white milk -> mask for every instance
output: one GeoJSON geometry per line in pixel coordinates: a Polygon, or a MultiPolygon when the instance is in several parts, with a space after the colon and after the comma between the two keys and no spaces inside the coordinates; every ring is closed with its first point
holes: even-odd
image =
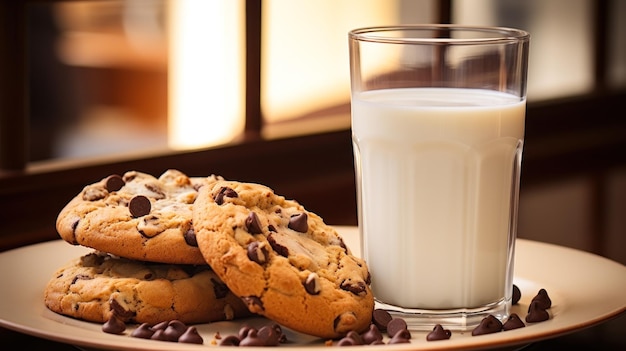
{"type": "Polygon", "coordinates": [[[512,221],[512,203],[517,203],[518,176],[524,132],[525,102],[511,95],[480,90],[437,88],[411,88],[370,91],[352,97],[352,128],[357,170],[362,172],[357,179],[359,191],[359,221],[364,237],[363,251],[372,275],[372,288],[377,299],[382,302],[406,308],[441,309],[478,307],[504,298],[507,272],[507,259],[512,221]]]}

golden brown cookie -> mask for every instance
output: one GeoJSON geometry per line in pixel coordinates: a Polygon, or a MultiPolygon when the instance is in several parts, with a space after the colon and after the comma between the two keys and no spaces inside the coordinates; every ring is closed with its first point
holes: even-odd
{"type": "Polygon", "coordinates": [[[192,207],[200,187],[220,178],[217,177],[189,177],[180,171],[171,169],[166,171],[158,178],[148,174],[135,171],[126,172],[123,176],[111,175],[96,183],[88,185],[63,208],[58,216],[56,225],[58,233],[66,241],[75,245],[81,245],[119,256],[139,260],[178,264],[205,264],[204,259],[197,246],[192,220],[192,207]]]}
{"type": "Polygon", "coordinates": [[[250,311],[263,315],[285,326],[304,333],[326,338],[337,338],[352,330],[362,332],[370,325],[374,302],[369,286],[369,271],[364,261],[352,255],[340,236],[332,227],[325,224],[321,218],[294,201],[275,194],[271,189],[263,185],[230,181],[219,181],[200,189],[193,211],[193,219],[199,247],[207,262],[234,293],[246,302],[250,311]]]}
{"type": "Polygon", "coordinates": [[[226,285],[207,266],[179,265],[150,263],[114,257],[105,253],[94,252],[68,262],[54,273],[44,290],[45,305],[54,312],[86,321],[104,323],[114,314],[124,322],[156,324],[163,321],[175,319],[185,323],[201,323],[222,320],[229,320],[250,314],[242,301],[230,292],[226,285]]]}

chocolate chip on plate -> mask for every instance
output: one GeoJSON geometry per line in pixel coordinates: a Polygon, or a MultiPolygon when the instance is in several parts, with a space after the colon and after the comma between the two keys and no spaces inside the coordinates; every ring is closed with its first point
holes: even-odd
{"type": "Polygon", "coordinates": [[[525,327],[524,323],[517,314],[513,313],[511,314],[510,314],[506,321],[503,325],[502,329],[505,331],[525,327]]]}
{"type": "Polygon", "coordinates": [[[472,330],[472,336],[494,333],[502,331],[502,324],[497,318],[492,315],[488,315],[487,317],[483,318],[478,326],[472,330]]]}
{"type": "Polygon", "coordinates": [[[529,307],[528,312],[525,318],[526,322],[531,323],[535,323],[545,321],[549,319],[549,314],[546,309],[544,309],[541,301],[532,301],[529,307]]]}
{"type": "Polygon", "coordinates": [[[372,318],[372,323],[376,325],[380,331],[384,332],[387,330],[387,326],[392,319],[392,318],[391,314],[387,311],[383,309],[376,309],[373,311],[372,318]]]}
{"type": "Polygon", "coordinates": [[[441,324],[436,324],[433,329],[432,331],[427,334],[426,339],[428,341],[432,341],[445,340],[450,339],[451,335],[451,331],[442,327],[441,324]]]}
{"type": "Polygon", "coordinates": [[[536,296],[535,295],[531,301],[532,302],[537,302],[539,303],[539,307],[543,309],[547,309],[551,307],[551,300],[546,290],[542,288],[538,292],[536,296]]]}

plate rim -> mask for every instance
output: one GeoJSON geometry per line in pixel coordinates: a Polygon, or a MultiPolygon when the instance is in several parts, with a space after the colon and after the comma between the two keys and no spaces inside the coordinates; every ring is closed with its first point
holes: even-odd
{"type": "MultiPolygon", "coordinates": [[[[525,329],[507,331],[506,337],[501,333],[471,337],[463,336],[460,341],[452,339],[445,341],[424,343],[420,341],[409,344],[384,345],[384,349],[390,351],[422,348],[448,350],[462,350],[486,347],[499,347],[520,345],[547,339],[585,329],[605,322],[626,312],[626,296],[592,318],[580,320],[573,324],[562,323],[558,319],[561,313],[576,312],[571,306],[561,305],[566,308],[556,313],[552,319],[557,321],[554,328],[539,328],[536,333],[529,333],[527,328],[536,325],[531,323],[525,329]]],[[[82,323],[97,327],[103,338],[91,339],[74,335],[56,334],[54,330],[42,329],[24,323],[24,319],[14,318],[5,315],[4,309],[0,309],[0,326],[18,332],[58,342],[79,346],[101,349],[146,350],[194,350],[198,347],[215,346],[205,337],[204,345],[194,345],[175,343],[157,342],[134,338],[127,335],[118,336],[102,332],[99,324],[81,321],[60,315],[55,315],[59,320],[66,321],[65,325],[74,328],[71,324],[82,323]]],[[[588,261],[623,273],[624,278],[615,282],[618,287],[626,287],[626,266],[601,256],[589,252],[554,244],[518,238],[516,242],[516,269],[522,267],[517,260],[525,260],[530,251],[565,255],[576,258],[580,261],[588,261]]],[[[5,275],[14,269],[5,264],[19,256],[25,259],[38,251],[55,252],[55,248],[63,248],[62,252],[78,255],[91,251],[92,249],[80,246],[73,246],[60,239],[23,246],[0,253],[0,279],[9,278],[5,275]]],[[[358,228],[354,226],[333,226],[346,240],[353,252],[360,252],[358,240],[358,228]],[[355,245],[354,235],[357,239],[355,245]]],[[[281,349],[315,349],[328,347],[323,342],[319,345],[298,345],[282,344],[281,349]]],[[[528,272],[522,270],[521,275],[515,274],[515,279],[526,280],[538,287],[541,284],[526,276],[528,272]]],[[[44,307],[43,290],[37,293],[41,297],[38,311],[43,305],[44,311],[55,314],[44,307]]],[[[58,262],[68,261],[74,257],[55,257],[58,262]]],[[[0,306],[7,304],[5,297],[0,297],[0,306]]],[[[51,275],[58,267],[47,267],[51,275]]],[[[36,283],[43,287],[47,281],[36,283]]],[[[4,288],[1,295],[6,295],[4,288]]],[[[571,296],[566,294],[565,300],[571,296]]]]}

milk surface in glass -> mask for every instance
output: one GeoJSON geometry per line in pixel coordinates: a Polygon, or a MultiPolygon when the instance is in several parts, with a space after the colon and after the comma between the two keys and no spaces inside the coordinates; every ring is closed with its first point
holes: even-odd
{"type": "Polygon", "coordinates": [[[372,275],[372,288],[377,299],[382,302],[406,308],[436,309],[469,308],[502,300],[504,296],[512,205],[512,188],[517,186],[524,131],[525,101],[516,96],[486,90],[445,88],[407,88],[377,90],[354,94],[352,102],[352,128],[359,188],[359,219],[364,241],[363,251],[372,275]]]}

